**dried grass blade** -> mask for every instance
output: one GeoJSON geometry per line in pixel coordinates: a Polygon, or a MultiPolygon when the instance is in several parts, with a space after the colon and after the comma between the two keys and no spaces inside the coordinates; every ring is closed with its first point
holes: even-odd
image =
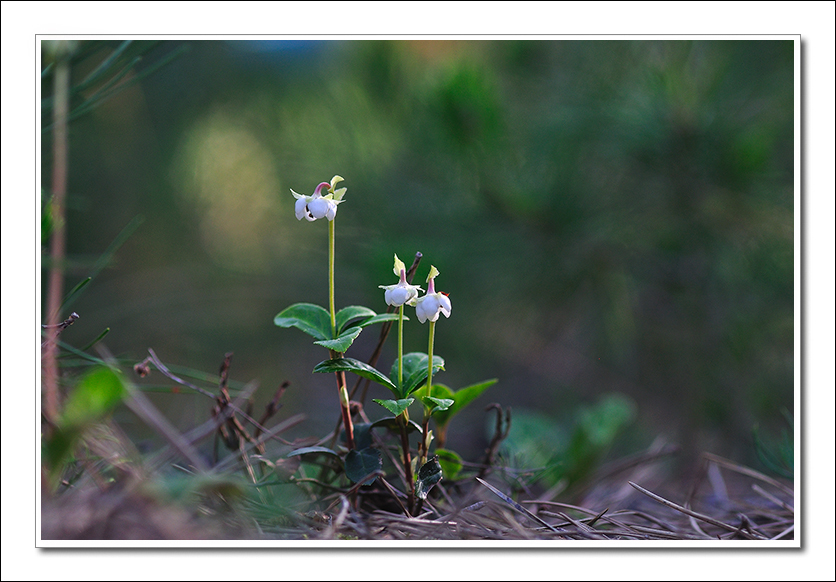
{"type": "Polygon", "coordinates": [[[476,477],[476,480],[515,509],[556,533],[563,533],[537,516],[485,481],[480,478],[476,477]]]}
{"type": "Polygon", "coordinates": [[[696,518],[726,530],[731,532],[738,533],[751,539],[767,539],[760,536],[752,535],[745,532],[738,528],[725,523],[703,514],[691,510],[679,505],[653,493],[630,481],[627,481],[630,485],[642,493],[664,505],[685,514],[696,518]]]}

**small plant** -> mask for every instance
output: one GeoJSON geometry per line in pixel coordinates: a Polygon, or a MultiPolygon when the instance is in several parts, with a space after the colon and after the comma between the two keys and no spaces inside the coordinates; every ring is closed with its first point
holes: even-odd
{"type": "MultiPolygon", "coordinates": [[[[345,451],[343,459],[345,474],[354,484],[371,485],[381,473],[382,459],[380,450],[372,445],[371,430],[381,427],[390,428],[399,435],[404,478],[408,494],[408,512],[412,513],[432,488],[442,477],[442,469],[437,457],[429,458],[433,432],[429,427],[430,418],[437,413],[443,420],[436,423],[437,430],[444,436],[456,402],[453,391],[446,387],[433,388],[433,375],[445,368],[444,358],[434,354],[435,325],[440,315],[450,318],[452,307],[449,295],[435,290],[435,279],[440,273],[433,265],[427,277],[427,292],[421,297],[422,288],[408,282],[406,266],[395,253],[393,271],[399,280],[396,284],[378,286],[384,290],[384,300],[390,309],[397,308],[397,313],[377,313],[368,307],[354,305],[335,310],[334,261],[335,223],[338,205],[344,202],[346,188],[334,188],[344,179],[337,174],[329,181],[318,184],[310,196],[291,191],[296,200],[295,213],[297,219],[314,222],[325,217],[328,223],[329,266],[329,309],[310,303],[296,303],[281,311],[274,319],[275,326],[296,327],[314,338],[314,343],[329,350],[329,358],[316,365],[313,372],[335,374],[344,435],[345,451]],[[378,323],[391,323],[396,320],[398,324],[397,356],[388,376],[370,364],[344,355],[365,328],[378,323]],[[385,386],[394,398],[372,400],[394,415],[372,423],[364,423],[361,430],[355,427],[345,379],[346,372],[385,386]],[[403,353],[403,324],[410,319],[404,315],[405,306],[414,307],[419,323],[429,322],[428,351],[403,353]],[[418,399],[423,405],[423,421],[420,426],[410,419],[408,408],[418,399]],[[417,449],[417,457],[413,458],[409,435],[413,431],[421,434],[417,449]]],[[[496,381],[492,380],[469,388],[458,409],[470,402],[496,381]]],[[[309,448],[294,453],[316,452],[336,456],[337,452],[320,447],[309,448]]],[[[459,456],[447,450],[441,454],[445,460],[459,456]]]]}

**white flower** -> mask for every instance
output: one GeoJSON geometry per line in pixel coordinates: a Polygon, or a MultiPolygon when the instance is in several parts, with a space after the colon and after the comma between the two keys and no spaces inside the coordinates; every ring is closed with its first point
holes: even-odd
{"type": "Polygon", "coordinates": [[[420,322],[423,323],[428,320],[434,323],[438,318],[440,314],[444,314],[444,316],[449,318],[451,313],[451,302],[448,296],[441,292],[436,292],[434,286],[434,279],[439,273],[433,265],[427,280],[428,284],[428,289],[426,295],[417,299],[415,302],[416,314],[420,322]]]}
{"type": "Polygon", "coordinates": [[[291,189],[292,195],[296,198],[295,209],[295,214],[298,220],[304,218],[309,221],[313,221],[322,218],[326,218],[330,221],[334,220],[337,210],[337,205],[343,201],[342,198],[345,194],[346,188],[341,188],[335,191],[334,187],[338,182],[344,179],[339,176],[334,176],[330,182],[323,182],[318,185],[311,196],[302,195],[297,193],[291,189]],[[321,194],[322,188],[327,188],[329,193],[324,196],[321,194]]]}
{"type": "Polygon", "coordinates": [[[395,254],[395,265],[393,270],[400,278],[399,284],[386,286],[382,285],[378,287],[386,290],[384,296],[387,305],[398,307],[405,304],[414,304],[421,287],[408,284],[406,280],[406,272],[404,263],[395,254]]]}

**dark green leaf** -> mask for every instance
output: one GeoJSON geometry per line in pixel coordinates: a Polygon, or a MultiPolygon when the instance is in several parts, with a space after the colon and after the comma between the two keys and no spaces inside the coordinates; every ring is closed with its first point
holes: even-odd
{"type": "Polygon", "coordinates": [[[439,459],[443,474],[447,476],[447,478],[452,480],[456,478],[463,467],[463,459],[454,451],[447,449],[437,449],[436,453],[439,459]]]}
{"type": "Polygon", "coordinates": [[[439,457],[436,455],[430,459],[419,469],[415,492],[420,499],[426,499],[431,488],[442,479],[442,468],[439,462],[439,457]]]}
{"type": "Polygon", "coordinates": [[[379,383],[385,386],[391,390],[397,395],[397,388],[380,372],[367,364],[351,358],[338,358],[321,362],[315,366],[313,372],[318,373],[331,373],[340,371],[352,373],[379,383]]]}
{"type": "Polygon", "coordinates": [[[316,455],[322,454],[331,456],[338,457],[338,454],[334,451],[326,447],[318,446],[311,446],[297,449],[287,454],[288,458],[300,455],[305,455],[309,454],[316,455]]]}
{"type": "Polygon", "coordinates": [[[337,312],[335,317],[338,334],[344,329],[349,322],[358,319],[367,319],[376,315],[376,312],[364,306],[347,306],[337,312]]]}
{"type": "Polygon", "coordinates": [[[391,412],[393,415],[398,416],[414,402],[414,398],[407,398],[409,399],[389,400],[373,399],[373,401],[379,404],[391,412]]]}
{"type": "Polygon", "coordinates": [[[298,303],[290,306],[278,314],[274,319],[274,325],[286,328],[295,327],[310,335],[318,340],[326,340],[333,339],[331,336],[331,324],[329,312],[317,305],[308,303],[298,303]]]}
{"type": "MultiPolygon", "coordinates": [[[[401,392],[401,396],[405,397],[414,391],[424,383],[428,376],[428,357],[427,353],[413,352],[403,356],[403,369],[404,383],[401,392]]],[[[433,356],[433,372],[434,376],[439,370],[444,370],[444,360],[439,356],[433,356]]],[[[393,384],[397,384],[398,372],[398,360],[396,359],[390,372],[390,377],[393,381],[393,384]]]]}
{"type": "Polygon", "coordinates": [[[422,400],[429,409],[434,403],[435,407],[431,409],[430,414],[432,415],[438,412],[447,410],[453,405],[454,401],[453,399],[439,398],[429,396],[422,399],[422,400]]]}
{"type": "MultiPolygon", "coordinates": [[[[400,432],[400,422],[397,417],[387,417],[377,420],[371,424],[371,428],[378,428],[383,427],[397,433],[400,432]]],[[[422,432],[422,427],[416,422],[410,419],[407,424],[407,433],[422,432]]]]}
{"type": "MultiPolygon", "coordinates": [[[[359,450],[353,450],[348,453],[345,460],[345,469],[347,477],[353,482],[357,483],[372,473],[382,468],[382,460],[380,451],[372,448],[366,448],[359,450]]],[[[376,476],[363,482],[362,485],[366,486],[370,485],[376,480],[376,476]]]]}
{"type": "MultiPolygon", "coordinates": [[[[353,427],[354,447],[357,449],[364,449],[372,446],[371,423],[354,423],[353,427]]],[[[345,432],[343,428],[341,431],[341,441],[345,443],[345,432]]]]}
{"type": "Polygon", "coordinates": [[[358,327],[350,327],[340,334],[337,339],[315,341],[314,343],[340,353],[345,353],[362,331],[362,328],[358,327]]]}
{"type": "MultiPolygon", "coordinates": [[[[383,313],[362,321],[359,325],[364,328],[371,325],[388,321],[397,321],[399,317],[397,313],[383,313]]],[[[410,319],[404,315],[404,321],[408,321],[410,319]]]]}
{"type": "Polygon", "coordinates": [[[438,425],[447,425],[453,417],[465,407],[478,397],[488,388],[497,382],[496,378],[476,384],[471,385],[454,392],[446,386],[440,384],[432,386],[432,391],[431,396],[438,398],[453,398],[456,402],[448,409],[434,413],[434,419],[438,425]]]}

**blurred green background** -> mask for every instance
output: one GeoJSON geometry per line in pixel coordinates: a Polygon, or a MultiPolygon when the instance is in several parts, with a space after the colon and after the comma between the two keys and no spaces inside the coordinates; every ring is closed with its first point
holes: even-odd
{"type": "MultiPolygon", "coordinates": [[[[175,55],[173,60],[70,123],[67,289],[90,274],[103,251],[139,215],[143,222],[71,308],[82,317],[61,336],[71,345],[84,345],[110,326],[105,345],[121,359],[139,362],[151,346],[165,362],[216,373],[226,351],[234,352],[230,377],[242,382],[258,378],[257,411],[283,380],[291,380],[280,415],[310,414],[298,437],[330,431],[340,415],[332,377],[310,372],[327,354],[300,331],[274,327],[273,316],[292,303],[305,301],[327,306],[327,225],[295,220],[290,189],[310,195],[316,184],[340,173],[348,190],[336,220],[337,307],[358,303],[384,312],[382,285],[393,284],[392,253],[409,263],[416,250],[425,255],[415,282],[423,281],[431,263],[440,270],[436,287],[450,294],[454,313],[436,326],[436,350],[448,364],[437,380],[456,388],[494,377],[500,381],[450,426],[449,445],[476,461],[491,434],[483,407],[493,401],[512,407],[521,427],[554,425],[553,440],[607,394],[621,394],[632,419],[612,454],[635,452],[661,434],[692,454],[706,450],[756,464],[753,426],[767,437],[789,428],[782,411],[793,412],[793,42],[787,41],[225,41],[150,42],[128,79],[175,55]]],[[[179,425],[206,420],[212,403],[196,395],[157,393],[154,400],[179,425]]],[[[120,46],[119,40],[84,43],[85,56],[72,67],[73,82],[80,80],[120,46]]],[[[404,330],[407,351],[426,351],[427,328],[413,321],[404,330]]],[[[377,341],[377,328],[363,333],[347,355],[366,360],[377,341]]],[[[51,185],[51,134],[43,133],[43,185],[51,185]]],[[[378,366],[387,371],[396,351],[391,337],[378,366]]],[[[43,97],[51,95],[51,75],[43,76],[43,97]]],[[[368,414],[377,419],[385,412],[367,401],[368,414]]],[[[370,397],[387,398],[383,387],[372,386],[370,397]]],[[[166,385],[159,375],[139,383],[166,385]]]]}

